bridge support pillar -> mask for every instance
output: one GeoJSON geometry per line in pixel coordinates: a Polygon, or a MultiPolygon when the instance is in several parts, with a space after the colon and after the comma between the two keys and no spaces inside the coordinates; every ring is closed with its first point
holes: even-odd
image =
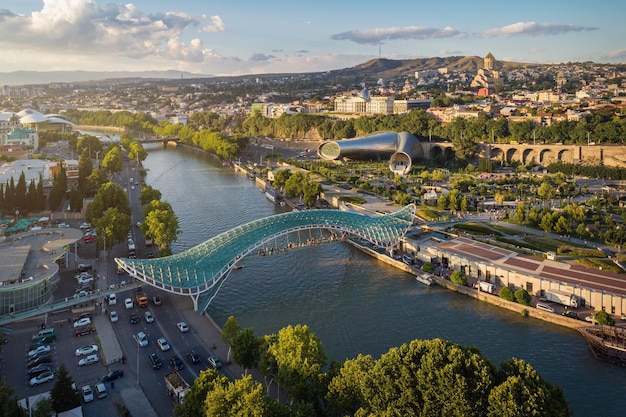
{"type": "Polygon", "coordinates": [[[200,295],[201,294],[195,294],[197,295],[192,295],[190,296],[193,302],[194,307],[194,311],[198,312],[198,302],[200,295]]]}

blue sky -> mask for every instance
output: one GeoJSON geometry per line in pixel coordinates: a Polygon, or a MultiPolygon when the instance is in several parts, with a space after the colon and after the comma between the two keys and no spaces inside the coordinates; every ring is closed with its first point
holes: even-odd
{"type": "Polygon", "coordinates": [[[618,0],[528,0],[520,2],[483,0],[476,1],[462,0],[433,1],[413,0],[319,0],[308,2],[277,0],[176,0],[138,0],[122,2],[107,0],[0,0],[0,73],[22,70],[47,71],[72,70],[140,71],[145,70],[179,70],[208,75],[233,75],[261,73],[326,71],[354,66],[373,58],[406,59],[440,56],[465,55],[484,56],[491,51],[498,60],[534,63],[589,61],[611,63],[626,63],[626,1],[618,0]]]}

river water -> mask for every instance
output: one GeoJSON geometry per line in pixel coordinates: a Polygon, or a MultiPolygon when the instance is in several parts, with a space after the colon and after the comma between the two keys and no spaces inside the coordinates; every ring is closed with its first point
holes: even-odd
{"type": "MultiPolygon", "coordinates": [[[[288,325],[305,324],[321,339],[330,358],[341,361],[361,353],[379,356],[390,348],[415,339],[443,338],[464,345],[475,345],[496,364],[512,357],[524,359],[535,367],[543,377],[563,388],[575,416],[618,416],[626,410],[626,369],[597,361],[591,354],[584,339],[576,332],[491,306],[438,287],[425,287],[406,274],[367,256],[345,243],[337,242],[313,246],[269,256],[248,256],[242,260],[244,267],[233,272],[207,310],[220,326],[232,314],[244,328],[252,327],[257,336],[274,333],[288,325]]],[[[144,167],[148,170],[146,182],[162,192],[162,199],[171,203],[179,219],[182,232],[173,247],[174,252],[183,251],[233,227],[286,210],[270,203],[254,183],[206,154],[182,148],[149,145],[144,167]]],[[[291,239],[304,241],[310,237],[308,232],[291,239]]]]}

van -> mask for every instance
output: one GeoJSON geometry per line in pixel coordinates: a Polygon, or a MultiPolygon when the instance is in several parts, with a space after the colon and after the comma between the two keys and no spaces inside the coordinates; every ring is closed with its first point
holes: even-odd
{"type": "Polygon", "coordinates": [[[546,303],[543,302],[539,302],[536,304],[536,308],[542,310],[547,311],[553,313],[555,312],[554,308],[550,305],[546,303]]]}
{"type": "Polygon", "coordinates": [[[39,331],[32,336],[32,340],[35,341],[50,342],[55,340],[56,339],[56,335],[54,329],[55,328],[50,328],[46,329],[43,329],[39,331]]]}

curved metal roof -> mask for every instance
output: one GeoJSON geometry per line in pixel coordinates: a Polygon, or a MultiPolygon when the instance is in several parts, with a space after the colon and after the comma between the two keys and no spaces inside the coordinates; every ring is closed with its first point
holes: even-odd
{"type": "Polygon", "coordinates": [[[415,206],[411,204],[404,207],[394,213],[381,216],[368,216],[352,212],[333,210],[313,210],[289,212],[261,219],[239,226],[212,238],[188,250],[168,257],[148,259],[115,258],[118,265],[140,280],[173,293],[196,296],[218,285],[222,278],[226,277],[239,259],[277,237],[300,230],[315,229],[330,229],[361,237],[381,247],[387,248],[396,245],[412,224],[415,212],[415,206]]]}

